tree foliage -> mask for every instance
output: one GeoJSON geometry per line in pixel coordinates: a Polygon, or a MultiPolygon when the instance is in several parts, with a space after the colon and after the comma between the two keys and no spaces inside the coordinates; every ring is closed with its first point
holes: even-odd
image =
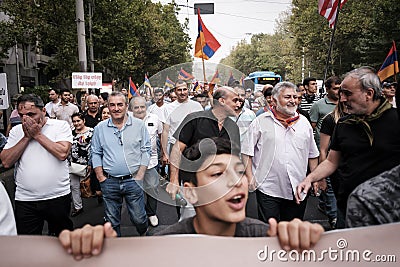
{"type": "MultiPolygon", "coordinates": [[[[287,79],[294,81],[301,81],[302,55],[305,59],[304,70],[305,77],[309,75],[323,79],[325,66],[332,31],[329,27],[326,19],[318,14],[318,1],[300,0],[292,0],[292,11],[282,14],[274,34],[270,35],[261,34],[253,36],[250,45],[243,42],[238,45],[226,59],[222,62],[247,73],[257,70],[269,70],[278,72],[287,79]]],[[[356,67],[367,65],[379,69],[390,49],[392,40],[400,41],[400,19],[399,21],[400,7],[397,0],[366,0],[362,1],[348,0],[339,14],[339,20],[335,35],[335,39],[327,75],[340,75],[356,67]]]]}
{"type": "MultiPolygon", "coordinates": [[[[186,25],[181,25],[176,16],[176,8],[174,4],[162,5],[158,3],[153,3],[149,0],[84,0],[86,25],[89,20],[88,7],[89,1],[94,4],[94,12],[92,25],[95,65],[95,70],[105,74],[105,79],[121,81],[127,81],[128,76],[132,76],[133,80],[142,83],[145,72],[151,74],[169,66],[189,61],[189,38],[186,32],[186,25]]],[[[35,5],[35,1],[17,0],[4,0],[0,8],[11,19],[0,22],[0,29],[1,33],[0,44],[3,53],[16,42],[26,44],[38,44],[44,53],[51,54],[53,58],[46,71],[57,73],[56,79],[68,78],[73,71],[79,71],[77,45],[77,30],[75,18],[75,0],[46,0],[36,1],[40,6],[35,5]]],[[[89,30],[86,26],[86,42],[89,44],[89,30]]]]}

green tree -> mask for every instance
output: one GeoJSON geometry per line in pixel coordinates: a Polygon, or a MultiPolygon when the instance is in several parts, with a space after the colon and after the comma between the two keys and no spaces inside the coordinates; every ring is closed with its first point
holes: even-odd
{"type": "MultiPolygon", "coordinates": [[[[137,82],[142,82],[145,73],[153,74],[166,67],[188,61],[190,57],[188,52],[190,48],[188,36],[186,32],[186,25],[181,25],[176,16],[176,8],[174,4],[163,5],[146,0],[85,0],[85,9],[89,1],[95,2],[93,21],[93,37],[95,61],[95,70],[105,73],[105,79],[114,79],[122,83],[127,81],[129,75],[137,82]]],[[[35,5],[34,1],[16,0],[4,0],[0,6],[0,10],[9,16],[10,20],[0,22],[1,37],[0,42],[1,52],[6,53],[7,49],[17,42],[24,44],[37,44],[44,54],[52,54],[52,60],[46,69],[46,73],[52,73],[57,81],[68,78],[72,72],[78,70],[77,35],[75,16],[75,0],[40,0],[40,7],[35,5]]],[[[88,21],[89,16],[86,12],[84,21],[88,21]]]]}

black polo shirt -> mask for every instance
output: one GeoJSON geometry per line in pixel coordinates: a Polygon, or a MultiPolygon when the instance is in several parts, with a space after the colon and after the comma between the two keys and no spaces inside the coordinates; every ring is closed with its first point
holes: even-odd
{"type": "Polygon", "coordinates": [[[84,112],[85,122],[85,126],[92,128],[94,128],[101,120],[101,116],[100,111],[97,112],[95,117],[89,115],[87,111],[84,112]]]}
{"type": "Polygon", "coordinates": [[[224,138],[231,141],[231,143],[236,144],[240,149],[240,138],[239,129],[235,122],[231,118],[227,117],[224,121],[223,127],[220,132],[218,125],[218,121],[214,115],[211,110],[206,110],[192,113],[186,116],[176,131],[173,136],[179,141],[183,143],[188,147],[194,144],[198,141],[205,138],[218,137],[224,138]]]}
{"type": "Polygon", "coordinates": [[[373,134],[373,144],[371,146],[367,135],[361,124],[348,124],[342,122],[348,117],[344,117],[339,120],[333,133],[331,141],[331,150],[333,150],[341,152],[341,157],[337,171],[338,175],[338,191],[337,196],[338,206],[343,212],[346,209],[348,196],[357,186],[371,178],[400,164],[400,121],[396,109],[392,108],[384,112],[380,118],[368,122],[373,134]]]}

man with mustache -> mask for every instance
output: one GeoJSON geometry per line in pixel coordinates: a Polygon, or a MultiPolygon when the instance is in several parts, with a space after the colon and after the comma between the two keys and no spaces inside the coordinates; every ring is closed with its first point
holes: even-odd
{"type": "Polygon", "coordinates": [[[121,211],[123,198],[125,202],[132,222],[140,235],[144,235],[147,231],[148,223],[144,202],[143,179],[149,163],[151,154],[151,147],[149,134],[143,121],[127,114],[128,105],[126,96],[121,92],[112,92],[109,97],[109,107],[111,118],[101,122],[95,127],[91,146],[92,164],[98,180],[100,184],[103,195],[105,210],[105,219],[110,222],[117,235],[121,236],[120,226],[121,220],[121,211]]]}
{"type": "Polygon", "coordinates": [[[312,171],[317,166],[319,153],[314,140],[312,127],[304,116],[297,113],[297,100],[298,96],[295,85],[289,82],[282,82],[275,85],[272,91],[273,105],[270,110],[260,115],[251,123],[246,137],[242,143],[242,150],[243,160],[246,166],[246,175],[250,181],[251,188],[257,188],[256,193],[259,218],[266,223],[271,217],[279,221],[289,221],[295,218],[303,219],[307,201],[303,201],[300,205],[296,204],[294,195],[296,187],[301,181],[301,177],[306,175],[308,163],[312,171]]]}

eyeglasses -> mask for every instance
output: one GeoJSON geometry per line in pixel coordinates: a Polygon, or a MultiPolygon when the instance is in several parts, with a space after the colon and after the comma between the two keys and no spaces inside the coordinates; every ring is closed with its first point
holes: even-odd
{"type": "Polygon", "coordinates": [[[117,130],[119,131],[115,131],[114,133],[118,139],[119,141],[119,143],[122,147],[123,143],[122,138],[122,134],[121,131],[117,130]]]}

